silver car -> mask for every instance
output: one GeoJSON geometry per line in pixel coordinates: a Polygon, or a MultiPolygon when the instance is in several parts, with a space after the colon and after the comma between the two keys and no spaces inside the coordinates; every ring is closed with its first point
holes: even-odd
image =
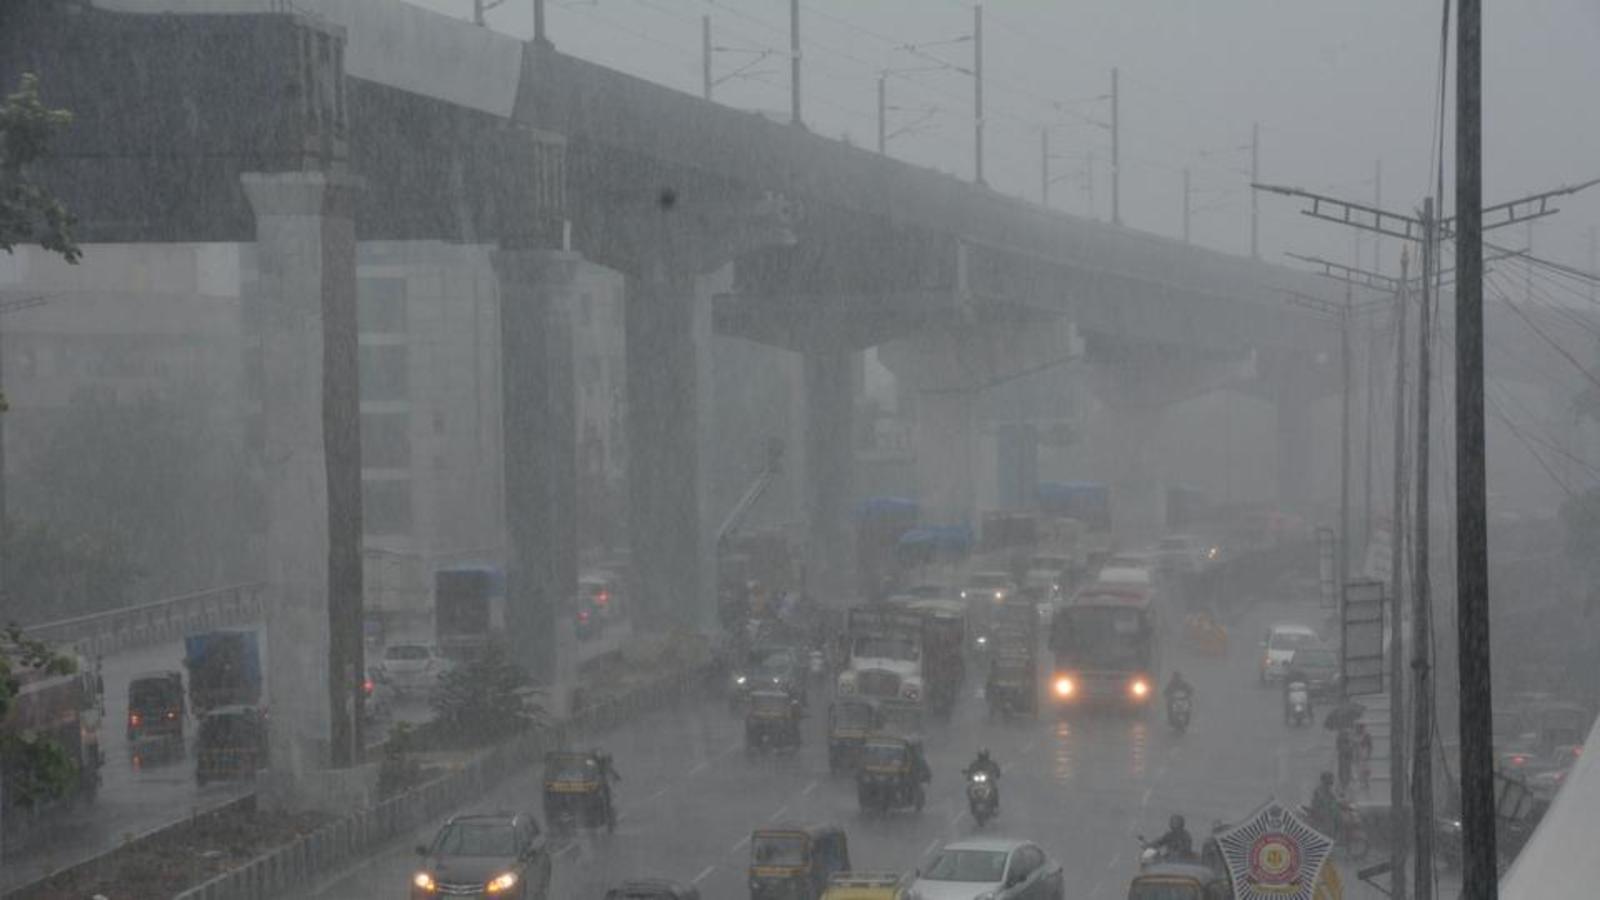
{"type": "Polygon", "coordinates": [[[1060,900],[1064,894],[1063,867],[1049,860],[1038,844],[1021,840],[993,838],[958,841],[947,844],[916,872],[915,880],[905,895],[906,900],[1060,900]]]}

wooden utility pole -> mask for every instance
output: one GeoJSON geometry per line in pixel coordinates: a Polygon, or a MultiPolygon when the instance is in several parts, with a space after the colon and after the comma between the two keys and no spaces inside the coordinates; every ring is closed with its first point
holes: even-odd
{"type": "MultiPolygon", "coordinates": [[[[1431,328],[1437,260],[1434,199],[1425,198],[1422,216],[1423,228],[1417,376],[1417,421],[1413,550],[1414,554],[1413,592],[1412,667],[1414,671],[1412,753],[1412,806],[1415,849],[1415,896],[1421,900],[1433,897],[1433,791],[1431,763],[1431,732],[1433,716],[1431,673],[1430,476],[1431,356],[1431,328]]],[[[1403,874],[1397,867],[1394,880],[1403,880],[1403,874]]]]}
{"type": "Polygon", "coordinates": [[[1497,897],[1497,860],[1492,739],[1492,692],[1488,608],[1486,477],[1484,409],[1483,240],[1481,149],[1481,0],[1458,0],[1456,99],[1456,336],[1456,374],[1457,568],[1462,820],[1463,828],[1463,897],[1467,900],[1492,900],[1497,897]]]}

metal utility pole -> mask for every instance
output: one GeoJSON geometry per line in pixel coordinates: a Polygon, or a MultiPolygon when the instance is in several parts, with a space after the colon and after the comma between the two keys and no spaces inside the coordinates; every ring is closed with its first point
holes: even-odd
{"type": "Polygon", "coordinates": [[[1351,333],[1354,311],[1352,289],[1347,283],[1340,321],[1341,355],[1341,426],[1339,536],[1337,584],[1343,594],[1343,585],[1349,580],[1350,564],[1350,437],[1352,386],[1351,333]]]}
{"type": "Polygon", "coordinates": [[[886,81],[888,76],[886,72],[880,72],[877,84],[877,150],[881,156],[886,152],[886,118],[887,114],[886,93],[886,81]]]}
{"type": "Polygon", "coordinates": [[[708,101],[712,100],[712,60],[711,17],[707,14],[702,16],[702,69],[703,99],[708,101]]]}
{"type": "Polygon", "coordinates": [[[1120,165],[1119,142],[1119,104],[1118,69],[1113,66],[1111,74],[1111,171],[1112,223],[1119,226],[1122,222],[1120,214],[1120,165]]]}
{"type": "Polygon", "coordinates": [[[1463,827],[1463,897],[1467,900],[1492,900],[1498,896],[1492,742],[1492,698],[1488,606],[1484,392],[1483,269],[1481,138],[1481,0],[1458,0],[1456,99],[1456,385],[1457,567],[1462,819],[1463,827]]]}
{"type": "Polygon", "coordinates": [[[981,185],[986,183],[984,173],[984,129],[983,56],[982,3],[974,5],[974,28],[973,32],[975,101],[974,109],[975,143],[975,182],[981,185]]]}
{"type": "MultiPolygon", "coordinates": [[[[1374,207],[1382,209],[1382,159],[1375,160],[1374,189],[1374,207]]],[[[1381,248],[1382,234],[1373,234],[1373,252],[1371,264],[1373,272],[1382,272],[1381,261],[1381,248]]]]}
{"type": "MultiPolygon", "coordinates": [[[[1252,258],[1259,259],[1259,215],[1258,194],[1252,190],[1251,201],[1251,237],[1250,242],[1252,258]]],[[[1251,153],[1251,184],[1259,183],[1259,123],[1252,123],[1251,153]]]]}
{"type": "Polygon", "coordinates": [[[1390,681],[1389,742],[1390,798],[1392,897],[1405,900],[1404,864],[1409,830],[1405,814],[1407,795],[1405,784],[1406,762],[1402,749],[1405,735],[1404,702],[1404,653],[1401,608],[1404,566],[1406,482],[1406,357],[1408,312],[1406,298],[1409,252],[1402,251],[1400,288],[1396,295],[1396,381],[1394,399],[1394,459],[1390,561],[1389,658],[1390,681]]]}
{"type": "Polygon", "coordinates": [[[534,42],[542,46],[549,46],[550,42],[547,36],[545,10],[545,0],[534,0],[534,42]]]}
{"type": "Polygon", "coordinates": [[[1041,128],[1041,147],[1040,151],[1041,169],[1041,205],[1048,207],[1049,203],[1049,188],[1050,182],[1049,161],[1050,157],[1049,140],[1049,127],[1041,128]]]}
{"type": "Polygon", "coordinates": [[[1182,214],[1182,230],[1183,240],[1186,244],[1190,242],[1191,235],[1190,228],[1190,197],[1191,193],[1190,180],[1190,171],[1187,167],[1182,172],[1183,193],[1182,214]]]}
{"type": "MultiPolygon", "coordinates": [[[[1422,264],[1417,373],[1416,495],[1413,546],[1414,557],[1413,590],[1412,666],[1415,673],[1412,772],[1413,827],[1415,844],[1415,896],[1420,899],[1433,897],[1433,803],[1431,761],[1431,732],[1433,712],[1431,699],[1431,581],[1429,568],[1430,488],[1431,307],[1434,300],[1434,271],[1436,264],[1434,199],[1425,198],[1423,212],[1422,264]]],[[[1397,868],[1396,881],[1402,876],[1397,868]]]]}
{"type": "Polygon", "coordinates": [[[791,67],[791,117],[793,125],[802,125],[801,86],[800,4],[798,0],[790,0],[790,45],[791,67]]]}

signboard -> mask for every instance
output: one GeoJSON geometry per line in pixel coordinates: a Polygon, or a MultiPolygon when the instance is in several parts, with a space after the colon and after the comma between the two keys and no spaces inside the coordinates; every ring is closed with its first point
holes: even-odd
{"type": "Polygon", "coordinates": [[[1319,575],[1321,604],[1323,608],[1333,608],[1337,602],[1337,591],[1335,573],[1335,553],[1336,539],[1332,528],[1320,527],[1315,531],[1319,557],[1319,575]]]}
{"type": "Polygon", "coordinates": [[[1341,637],[1341,669],[1343,694],[1348,697],[1382,693],[1384,689],[1384,620],[1387,603],[1387,586],[1384,582],[1370,579],[1347,582],[1344,589],[1341,637]]]}
{"type": "Polygon", "coordinates": [[[919,613],[882,608],[872,609],[857,607],[848,610],[848,631],[853,634],[864,633],[870,634],[919,633],[922,625],[922,619],[919,613]]]}
{"type": "Polygon", "coordinates": [[[1243,822],[1217,835],[1218,844],[1232,880],[1235,900],[1315,900],[1320,873],[1333,847],[1333,841],[1275,802],[1270,802],[1243,822]]]}

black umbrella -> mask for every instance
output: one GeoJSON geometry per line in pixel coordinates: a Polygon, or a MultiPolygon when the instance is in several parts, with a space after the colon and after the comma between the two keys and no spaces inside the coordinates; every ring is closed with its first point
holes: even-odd
{"type": "Polygon", "coordinates": [[[1324,729],[1337,731],[1349,727],[1355,723],[1366,710],[1365,705],[1352,701],[1346,701],[1328,712],[1324,721],[1324,729]]]}

